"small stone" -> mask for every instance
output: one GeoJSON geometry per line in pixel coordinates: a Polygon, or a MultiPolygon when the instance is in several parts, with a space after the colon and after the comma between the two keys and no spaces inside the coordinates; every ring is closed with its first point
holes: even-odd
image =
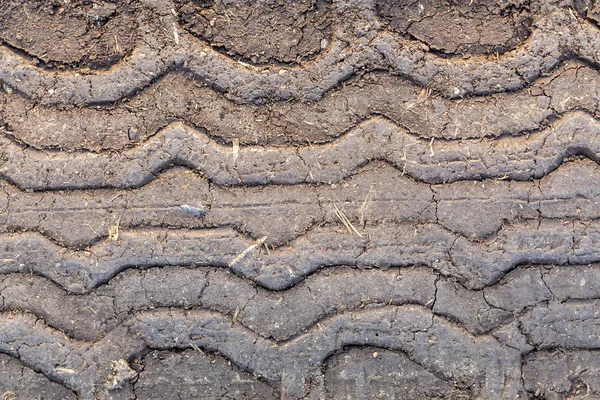
{"type": "Polygon", "coordinates": [[[139,136],[138,134],[138,130],[135,128],[130,128],[128,134],[130,140],[134,141],[138,140],[139,136]]]}
{"type": "Polygon", "coordinates": [[[202,217],[206,212],[206,208],[201,206],[200,207],[196,207],[185,204],[184,205],[180,205],[181,209],[185,212],[190,214],[196,217],[202,217]]]}

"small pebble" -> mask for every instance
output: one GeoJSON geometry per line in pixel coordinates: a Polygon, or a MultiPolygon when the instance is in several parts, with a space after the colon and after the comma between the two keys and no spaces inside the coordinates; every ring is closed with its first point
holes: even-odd
{"type": "Polygon", "coordinates": [[[130,128],[128,133],[129,139],[133,141],[138,140],[139,137],[138,132],[136,128],[130,128]]]}
{"type": "Polygon", "coordinates": [[[206,208],[201,206],[199,207],[195,207],[185,204],[180,206],[183,211],[187,213],[191,214],[196,217],[200,217],[206,214],[206,208]]]}

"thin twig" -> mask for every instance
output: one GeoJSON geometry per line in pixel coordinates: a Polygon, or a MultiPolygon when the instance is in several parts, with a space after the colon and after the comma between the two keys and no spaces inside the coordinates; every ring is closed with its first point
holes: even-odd
{"type": "Polygon", "coordinates": [[[263,245],[267,239],[267,236],[262,236],[264,237],[259,238],[256,242],[247,248],[243,251],[231,261],[228,265],[230,268],[240,261],[249,253],[253,251],[263,245]]]}
{"type": "Polygon", "coordinates": [[[354,227],[350,221],[342,211],[334,204],[332,204],[333,209],[335,214],[338,218],[343,224],[349,232],[350,234],[355,233],[361,238],[363,237],[358,230],[354,227]]]}

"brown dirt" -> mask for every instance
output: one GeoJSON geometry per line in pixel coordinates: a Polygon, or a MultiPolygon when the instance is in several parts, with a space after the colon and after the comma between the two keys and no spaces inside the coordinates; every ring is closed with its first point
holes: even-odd
{"type": "Polygon", "coordinates": [[[530,34],[532,21],[528,10],[529,0],[500,1],[494,0],[400,0],[377,0],[377,9],[382,19],[387,22],[392,29],[400,33],[409,35],[427,44],[434,50],[449,54],[478,54],[503,53],[514,48],[525,40],[530,34]]]}
{"type": "Polygon", "coordinates": [[[70,1],[54,0],[49,1],[37,0],[25,2],[17,0],[1,0],[0,5],[0,39],[10,46],[34,58],[34,62],[40,61],[44,67],[52,68],[87,67],[93,69],[106,68],[118,62],[131,52],[136,42],[136,24],[135,11],[140,6],[129,0],[116,2],[81,0],[70,1]]]}
{"type": "Polygon", "coordinates": [[[221,0],[212,1],[176,0],[177,11],[180,15],[180,20],[183,27],[212,46],[235,58],[246,60],[255,64],[280,63],[298,63],[313,58],[328,46],[331,37],[332,23],[331,0],[297,0],[293,1],[281,0],[245,0],[233,2],[221,0]]]}

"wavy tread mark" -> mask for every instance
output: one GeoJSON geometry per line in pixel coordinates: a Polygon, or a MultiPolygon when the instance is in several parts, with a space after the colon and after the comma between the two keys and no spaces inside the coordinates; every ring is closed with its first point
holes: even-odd
{"type": "Polygon", "coordinates": [[[497,283],[480,291],[470,291],[452,281],[440,280],[436,283],[436,300],[432,309],[435,314],[442,315],[460,323],[466,330],[474,334],[491,334],[500,341],[526,354],[535,349],[560,348],[597,348],[597,338],[600,333],[598,326],[598,300],[600,296],[600,290],[595,282],[600,272],[597,264],[589,266],[521,267],[514,270],[497,283]]]}
{"type": "Polygon", "coordinates": [[[307,333],[291,340],[274,346],[272,342],[254,337],[244,329],[231,326],[229,321],[215,314],[200,322],[193,322],[188,315],[167,314],[172,318],[165,321],[157,312],[149,315],[140,326],[140,333],[152,348],[189,347],[190,341],[201,347],[215,350],[272,382],[281,381],[282,395],[286,398],[305,398],[307,382],[315,382],[315,376],[320,374],[320,366],[327,357],[346,345],[372,345],[406,352],[413,361],[446,377],[450,376],[473,388],[474,392],[488,398],[498,398],[514,396],[521,391],[519,368],[520,356],[489,338],[474,338],[421,307],[405,306],[349,313],[333,317],[307,333]],[[461,352],[466,359],[456,362],[455,351],[461,352]]]}
{"type": "Polygon", "coordinates": [[[155,9],[150,12],[142,12],[138,21],[138,38],[136,47],[122,62],[108,70],[92,74],[78,73],[50,72],[24,62],[24,58],[4,46],[0,46],[0,80],[10,93],[14,90],[35,101],[47,105],[70,104],[83,105],[108,104],[135,93],[168,71],[184,63],[170,45],[170,40],[165,37],[163,26],[171,25],[169,32],[172,32],[173,17],[164,9],[155,9]]]}
{"type": "Polygon", "coordinates": [[[174,74],[164,78],[135,98],[109,107],[55,109],[36,105],[16,94],[0,94],[0,103],[4,103],[2,118],[16,139],[36,148],[59,148],[63,150],[82,150],[121,149],[147,139],[162,128],[177,120],[206,129],[212,135],[230,143],[234,139],[239,139],[240,144],[299,144],[328,142],[342,135],[360,122],[378,115],[384,115],[419,137],[450,139],[515,135],[545,127],[550,118],[577,109],[595,113],[598,107],[599,80],[597,71],[577,63],[559,69],[548,78],[537,82],[531,89],[535,96],[524,92],[497,94],[485,99],[475,98],[456,100],[446,100],[435,94],[430,95],[420,87],[401,78],[379,73],[361,77],[327,95],[317,103],[308,104],[300,102],[260,106],[236,105],[221,94],[182,74],[174,74]],[[568,87],[580,86],[579,96],[567,99],[568,87]]]}
{"type": "Polygon", "coordinates": [[[314,183],[334,183],[343,179],[371,160],[385,160],[413,178],[429,183],[437,183],[490,178],[525,180],[542,177],[557,168],[568,155],[583,154],[597,162],[599,150],[597,139],[600,135],[600,124],[587,114],[575,113],[565,117],[555,126],[533,134],[529,138],[509,137],[495,140],[429,141],[418,139],[384,119],[374,119],[362,124],[332,144],[294,148],[243,147],[238,151],[219,145],[200,132],[177,124],[163,130],[161,134],[136,148],[117,154],[43,152],[22,148],[6,138],[0,140],[0,155],[5,161],[0,168],[0,174],[20,188],[35,190],[96,188],[101,187],[124,188],[138,187],[152,181],[158,173],[173,165],[184,165],[202,173],[211,181],[218,185],[252,185],[314,183]]]}
{"type": "Polygon", "coordinates": [[[548,15],[535,22],[536,27],[524,45],[495,59],[488,57],[474,57],[470,59],[442,58],[423,50],[406,40],[400,40],[393,34],[384,32],[373,41],[373,46],[384,55],[392,70],[417,82],[432,88],[448,96],[456,98],[473,94],[477,95],[498,92],[520,90],[539,77],[549,73],[563,60],[572,56],[597,65],[598,56],[593,49],[600,39],[600,32],[591,24],[577,19],[565,10],[545,9],[548,15]]]}
{"type": "Polygon", "coordinates": [[[240,367],[254,373],[274,385],[281,383],[282,397],[288,399],[304,398],[308,389],[306,384],[320,375],[320,366],[327,357],[347,345],[372,345],[405,352],[412,360],[445,377],[451,377],[473,388],[474,392],[488,398],[514,397],[523,390],[520,375],[520,355],[515,351],[502,346],[495,339],[472,336],[441,318],[432,315],[429,310],[414,306],[402,306],[348,313],[322,321],[320,329],[314,329],[287,342],[275,342],[260,338],[243,328],[232,326],[231,321],[219,314],[205,311],[155,311],[136,315],[129,329],[95,343],[79,342],[49,328],[41,322],[25,314],[16,314],[9,318],[3,314],[0,320],[4,334],[0,341],[0,351],[16,356],[25,364],[34,368],[76,390],[84,398],[90,398],[97,394],[96,390],[106,390],[111,361],[130,358],[148,349],[190,348],[195,346],[222,353],[240,367]],[[456,362],[457,350],[464,356],[456,362]]]}
{"type": "MultiPolygon", "coordinates": [[[[471,291],[427,268],[355,271],[350,269],[317,272],[297,286],[286,291],[272,293],[221,269],[196,270],[176,267],[154,268],[144,271],[125,271],[105,285],[86,295],[70,295],[43,277],[17,274],[8,275],[0,280],[0,297],[5,309],[31,312],[78,340],[90,341],[104,336],[125,321],[132,313],[160,307],[201,307],[235,316],[236,321],[261,337],[285,340],[307,329],[329,315],[368,306],[414,304],[431,307],[435,314],[448,317],[473,334],[493,334],[502,342],[515,347],[514,340],[503,336],[514,320],[522,327],[515,334],[526,342],[522,352],[530,352],[535,347],[548,347],[548,343],[571,346],[576,339],[595,331],[593,325],[584,330],[564,316],[593,312],[590,307],[600,296],[600,286],[594,283],[600,272],[599,265],[588,266],[518,267],[497,283],[478,291],[471,291]],[[563,325],[561,333],[550,333],[539,318],[549,320],[548,308],[563,325]],[[566,303],[580,303],[581,307],[573,306],[549,305],[549,302],[566,303]],[[581,281],[592,282],[582,287],[581,281]],[[560,337],[569,334],[569,340],[560,337]]],[[[593,347],[593,341],[578,339],[584,346],[593,347]]]]}
{"type": "MultiPolygon", "coordinates": [[[[355,70],[368,63],[374,64],[380,58],[374,50],[365,49],[353,56],[342,56],[349,48],[344,40],[335,40],[329,47],[329,51],[317,60],[301,68],[277,69],[266,76],[263,68],[260,74],[253,68],[245,67],[181,30],[170,10],[175,8],[170,0],[140,0],[155,16],[152,21],[156,26],[140,25],[139,45],[125,61],[105,72],[82,76],[75,74],[52,73],[23,62],[23,58],[4,47],[0,47],[0,79],[11,88],[42,104],[53,105],[89,105],[108,104],[136,94],[155,80],[176,69],[182,70],[223,92],[229,92],[232,98],[240,97],[236,90],[245,92],[246,101],[263,100],[271,96],[263,94],[263,88],[275,94],[274,99],[289,100],[292,96],[315,100],[347,78],[354,74],[355,70]]],[[[355,47],[363,48],[368,42],[366,38],[353,39],[355,47]]]]}
{"type": "Polygon", "coordinates": [[[153,80],[175,68],[181,68],[242,103],[294,99],[317,101],[325,93],[362,69],[372,70],[384,68],[405,76],[418,83],[432,87],[447,96],[460,96],[522,89],[541,75],[549,72],[562,60],[574,55],[592,63],[599,63],[595,50],[600,40],[600,33],[590,24],[577,19],[566,10],[547,5],[540,9],[541,18],[536,22],[537,28],[521,47],[498,58],[476,57],[467,60],[445,59],[424,51],[419,43],[401,38],[388,32],[379,32],[381,27],[375,15],[374,4],[357,1],[339,2],[337,11],[354,17],[340,19],[349,25],[346,29],[338,28],[334,37],[338,37],[326,53],[305,67],[288,69],[272,68],[250,68],[239,65],[187,34],[178,34],[171,38],[165,34],[180,30],[167,11],[173,6],[170,1],[144,2],[162,21],[161,29],[139,29],[147,35],[139,42],[152,44],[137,48],[127,62],[104,73],[84,77],[64,74],[53,74],[23,63],[23,59],[3,47],[0,68],[0,80],[35,100],[50,104],[94,104],[115,102],[150,84],[153,80]],[[148,32],[161,32],[165,37],[154,37],[148,32]]]}
{"type": "Polygon", "coordinates": [[[36,234],[7,234],[2,239],[0,271],[5,272],[29,271],[39,273],[73,292],[84,293],[107,281],[120,271],[129,268],[138,268],[169,265],[184,265],[225,266],[252,243],[230,230],[222,229],[194,231],[145,230],[131,233],[121,232],[117,241],[108,240],[93,246],[88,250],[78,251],[67,250],[36,234]]]}
{"type": "Polygon", "coordinates": [[[129,318],[132,313],[160,307],[201,307],[232,315],[237,311],[236,322],[266,338],[285,340],[303,331],[328,315],[351,309],[358,309],[372,303],[401,305],[411,303],[431,306],[434,300],[436,274],[425,268],[383,271],[379,270],[359,271],[348,269],[336,271],[320,271],[289,291],[273,293],[244,280],[225,270],[212,268],[204,270],[175,267],[164,267],[138,271],[129,270],[117,275],[107,284],[86,295],[71,295],[44,277],[13,274],[0,278],[0,299],[5,309],[30,311],[51,325],[79,340],[91,341],[107,334],[129,318]]]}
{"type": "Polygon", "coordinates": [[[147,227],[210,228],[228,226],[257,238],[267,236],[266,244],[278,246],[287,243],[315,226],[340,223],[331,204],[337,204],[358,229],[383,222],[439,223],[443,227],[472,239],[483,239],[499,230],[503,223],[523,220],[569,218],[581,220],[596,219],[600,216],[597,200],[600,186],[589,181],[600,172],[600,167],[591,161],[582,160],[577,162],[567,162],[544,178],[535,182],[488,181],[430,185],[415,182],[387,164],[376,162],[360,169],[355,174],[336,185],[329,186],[309,185],[222,188],[209,184],[206,179],[183,169],[169,170],[148,185],[135,191],[106,189],[66,192],[23,192],[7,184],[1,184],[6,194],[0,197],[0,231],[37,231],[68,247],[82,249],[108,235],[109,228],[118,223],[121,229],[147,227]]]}
{"type": "Polygon", "coordinates": [[[176,265],[228,267],[237,274],[271,290],[279,290],[291,287],[319,269],[335,265],[381,268],[426,265],[445,275],[453,276],[470,289],[479,289],[494,283],[516,266],[523,263],[560,264],[584,264],[600,261],[598,246],[600,227],[597,221],[586,222],[544,220],[517,223],[503,227],[492,239],[482,242],[471,241],[436,225],[386,224],[365,228],[365,240],[334,227],[316,228],[287,246],[265,253],[251,241],[228,229],[189,231],[150,230],[122,232],[117,241],[107,241],[93,246],[87,251],[71,251],[56,245],[38,234],[3,234],[0,241],[0,273],[31,272],[45,276],[71,292],[86,293],[128,268],[146,268],[154,266],[176,265]]]}
{"type": "Polygon", "coordinates": [[[461,103],[432,96],[425,100],[420,88],[400,78],[376,74],[345,86],[315,103],[309,104],[298,102],[260,106],[236,105],[217,92],[181,74],[175,74],[167,77],[135,98],[108,108],[69,108],[65,110],[35,105],[15,94],[0,94],[0,102],[4,103],[2,119],[17,139],[36,148],[59,148],[65,150],[89,150],[122,149],[152,136],[160,129],[175,121],[182,121],[193,126],[205,128],[213,136],[229,142],[236,138],[243,144],[300,144],[329,142],[364,120],[381,113],[420,136],[445,138],[495,136],[507,133],[514,134],[539,128],[552,114],[547,97],[533,98],[521,93],[494,95],[496,103],[482,103],[480,99],[468,99],[461,103]],[[468,128],[462,123],[466,118],[473,122],[468,128]],[[476,132],[472,126],[480,127],[476,132]]]}
{"type": "MultiPolygon", "coordinates": [[[[349,49],[343,49],[344,53],[352,54],[352,71],[346,63],[337,67],[338,83],[361,69],[385,69],[410,79],[424,86],[430,87],[448,97],[455,98],[468,95],[485,95],[496,92],[513,91],[522,89],[539,77],[550,72],[563,60],[574,56],[597,65],[599,60],[595,50],[600,42],[600,33],[593,25],[576,19],[566,10],[558,10],[550,8],[541,12],[549,14],[536,22],[536,29],[524,45],[499,57],[474,57],[470,59],[442,58],[423,50],[422,45],[387,32],[374,33],[356,32],[365,37],[351,38],[356,44],[349,49]]],[[[321,77],[320,88],[300,86],[295,79],[284,79],[274,74],[247,73],[241,81],[245,83],[237,86],[229,82],[224,84],[213,77],[213,71],[207,71],[203,55],[193,51],[186,65],[192,73],[226,92],[234,99],[243,102],[271,99],[289,100],[290,98],[316,101],[332,87],[329,74],[324,79],[322,73],[313,76],[321,77]]],[[[326,58],[333,54],[341,59],[339,49],[333,46],[318,64],[331,65],[326,58]]]]}

